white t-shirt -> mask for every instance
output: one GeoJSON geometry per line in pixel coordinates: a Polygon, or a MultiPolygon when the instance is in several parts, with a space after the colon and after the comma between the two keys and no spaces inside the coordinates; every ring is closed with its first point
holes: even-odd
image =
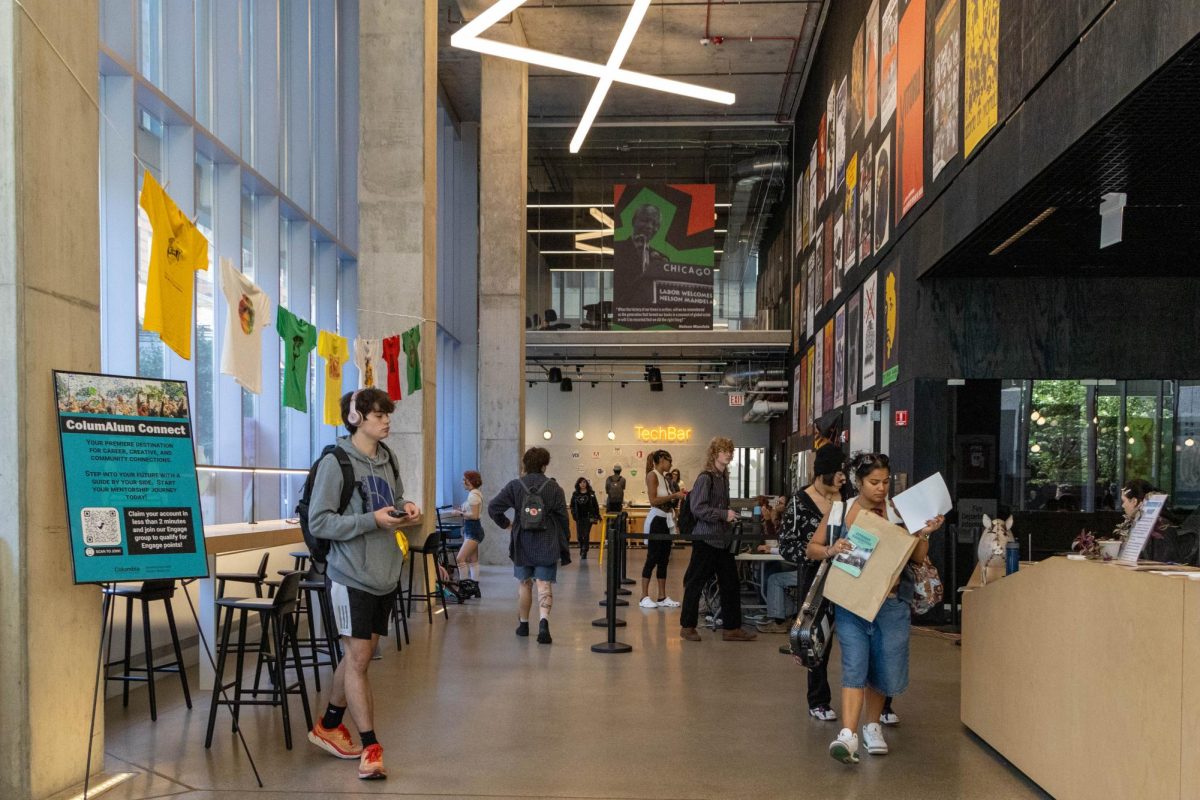
{"type": "Polygon", "coordinates": [[[461,508],[462,514],[465,519],[479,518],[479,511],[483,502],[482,492],[477,488],[471,490],[461,508]]]}
{"type": "Polygon", "coordinates": [[[270,327],[270,300],[265,292],[235,268],[229,258],[221,257],[220,262],[221,289],[226,299],[229,311],[222,350],[221,373],[230,375],[247,390],[256,394],[261,393],[262,371],[262,348],[261,331],[270,327]]]}
{"type": "MultiPolygon", "coordinates": [[[[652,522],[655,518],[662,517],[666,519],[669,531],[674,531],[675,527],[675,521],[674,516],[670,511],[653,505],[647,515],[644,525],[644,534],[649,534],[652,522]]],[[[656,483],[657,487],[656,497],[660,498],[668,497],[671,493],[664,475],[656,469],[653,473],[657,479],[656,483]]]]}
{"type": "Polygon", "coordinates": [[[381,356],[381,340],[358,337],[354,342],[354,362],[358,369],[360,377],[359,388],[371,388],[379,385],[379,377],[383,374],[380,370],[381,356]]]}

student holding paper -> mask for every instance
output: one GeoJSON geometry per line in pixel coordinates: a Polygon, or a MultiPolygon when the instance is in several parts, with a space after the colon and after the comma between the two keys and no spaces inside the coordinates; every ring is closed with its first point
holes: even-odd
{"type": "MultiPolygon", "coordinates": [[[[889,751],[879,722],[886,696],[900,695],[908,686],[910,611],[914,583],[910,567],[906,567],[872,622],[835,604],[835,622],[842,660],[842,708],[846,725],[829,747],[830,756],[846,764],[858,763],[858,726],[865,709],[865,719],[870,721],[861,729],[869,754],[882,755],[889,751]]],[[[845,504],[836,504],[821,523],[806,550],[806,555],[813,560],[829,559],[856,549],[846,535],[860,513],[872,513],[897,524],[901,523],[887,499],[891,471],[885,454],[858,454],[849,466],[861,494],[845,504]]],[[[938,515],[915,533],[919,540],[910,557],[909,565],[921,563],[927,555],[929,538],[944,522],[938,515]]]]}

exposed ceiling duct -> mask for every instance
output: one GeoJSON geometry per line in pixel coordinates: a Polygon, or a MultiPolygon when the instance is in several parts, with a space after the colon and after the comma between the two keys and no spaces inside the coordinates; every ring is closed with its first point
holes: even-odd
{"type": "Polygon", "coordinates": [[[722,386],[734,389],[742,389],[752,382],[774,379],[780,379],[786,382],[786,371],[781,369],[772,369],[760,364],[756,364],[749,362],[731,364],[723,372],[721,382],[722,386]]]}
{"type": "Polygon", "coordinates": [[[780,154],[774,157],[747,159],[736,164],[730,172],[731,200],[721,267],[723,280],[741,282],[747,275],[746,267],[752,255],[758,252],[760,241],[772,208],[783,194],[789,166],[788,158],[780,154]]]}
{"type": "Polygon", "coordinates": [[[743,421],[747,423],[761,423],[766,422],[787,412],[789,407],[787,402],[779,401],[769,401],[761,400],[753,403],[743,417],[743,421]]]}

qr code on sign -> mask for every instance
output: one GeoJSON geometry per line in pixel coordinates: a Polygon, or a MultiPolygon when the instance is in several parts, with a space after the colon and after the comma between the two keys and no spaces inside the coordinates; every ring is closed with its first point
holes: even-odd
{"type": "Polygon", "coordinates": [[[84,543],[89,546],[113,546],[121,544],[121,530],[118,512],[116,508],[106,507],[83,508],[81,512],[82,519],[84,543]]]}

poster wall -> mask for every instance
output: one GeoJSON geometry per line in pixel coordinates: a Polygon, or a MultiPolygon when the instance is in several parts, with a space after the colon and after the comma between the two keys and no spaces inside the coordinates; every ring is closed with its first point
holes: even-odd
{"type": "Polygon", "coordinates": [[[864,261],[872,255],[873,230],[874,164],[873,151],[869,144],[860,157],[858,172],[859,196],[858,204],[859,208],[858,218],[859,238],[859,260],[864,261]]]}
{"type": "Polygon", "coordinates": [[[862,297],[862,390],[874,388],[876,381],[877,312],[877,273],[873,272],[863,284],[862,297]]]}
{"type": "Polygon", "coordinates": [[[881,19],[880,50],[880,127],[887,125],[896,111],[897,67],[898,0],[889,0],[884,7],[881,19]]]}
{"type": "Polygon", "coordinates": [[[822,383],[822,404],[826,413],[834,409],[834,394],[835,384],[834,380],[835,360],[835,322],[833,317],[826,322],[822,341],[824,351],[822,361],[823,372],[822,383]]]}
{"type": "Polygon", "coordinates": [[[861,356],[860,352],[861,332],[861,293],[856,291],[850,298],[846,306],[846,392],[845,399],[846,403],[854,403],[859,397],[861,356]]]}
{"type": "Polygon", "coordinates": [[[863,121],[864,83],[864,46],[865,24],[864,20],[857,33],[852,46],[851,59],[849,125],[849,135],[852,139],[858,131],[863,121]]]}
{"type": "Polygon", "coordinates": [[[936,17],[934,30],[933,99],[934,136],[932,154],[932,177],[935,181],[943,169],[958,152],[958,143],[960,31],[960,11],[959,0],[948,0],[936,17]]]}
{"type": "Polygon", "coordinates": [[[889,240],[891,184],[891,135],[887,134],[876,153],[874,169],[875,175],[875,185],[874,202],[875,206],[874,247],[876,254],[889,240]]]}
{"type": "Polygon", "coordinates": [[[964,67],[964,156],[969,156],[981,140],[997,124],[998,108],[998,53],[1000,0],[965,0],[966,8],[964,67]]]}
{"type": "Polygon", "coordinates": [[[832,221],[824,225],[824,238],[823,247],[824,255],[822,268],[823,272],[823,305],[832,301],[834,292],[833,276],[834,272],[834,223],[832,221]]]}
{"type": "Polygon", "coordinates": [[[813,350],[814,354],[813,367],[813,416],[814,420],[820,419],[826,409],[824,401],[824,342],[825,328],[817,329],[813,350]]]}
{"type": "Polygon", "coordinates": [[[186,383],[175,381],[54,371],[54,381],[73,570],[76,584],[158,579],[207,577],[208,572],[186,383]]]}
{"type": "Polygon", "coordinates": [[[615,186],[614,283],[614,330],[711,330],[713,301],[715,185],[632,184],[615,186]]]}
{"type": "Polygon", "coordinates": [[[838,309],[834,321],[835,346],[834,351],[834,374],[833,379],[834,385],[833,400],[835,408],[841,408],[845,403],[845,382],[846,342],[846,311],[844,307],[838,309]]]}
{"type": "Polygon", "coordinates": [[[841,188],[844,182],[848,142],[848,110],[849,106],[848,89],[848,78],[843,76],[838,87],[836,102],[837,112],[836,135],[836,161],[835,178],[836,188],[841,188]]]}
{"type": "Polygon", "coordinates": [[[897,381],[899,376],[899,347],[900,343],[899,314],[899,284],[899,265],[895,265],[886,272],[884,280],[885,343],[883,358],[883,372],[881,386],[886,387],[897,381]]]}
{"type": "Polygon", "coordinates": [[[879,0],[873,0],[868,10],[865,22],[864,87],[864,134],[869,134],[879,113],[879,0]]]}
{"type": "Polygon", "coordinates": [[[925,0],[910,0],[900,22],[897,65],[898,83],[897,87],[898,101],[896,133],[898,170],[896,216],[897,223],[923,196],[924,141],[923,134],[924,112],[925,0]]]}
{"type": "Polygon", "coordinates": [[[838,208],[834,213],[832,253],[833,251],[833,266],[832,270],[833,280],[832,298],[840,294],[842,284],[845,230],[842,210],[838,208]]]}

